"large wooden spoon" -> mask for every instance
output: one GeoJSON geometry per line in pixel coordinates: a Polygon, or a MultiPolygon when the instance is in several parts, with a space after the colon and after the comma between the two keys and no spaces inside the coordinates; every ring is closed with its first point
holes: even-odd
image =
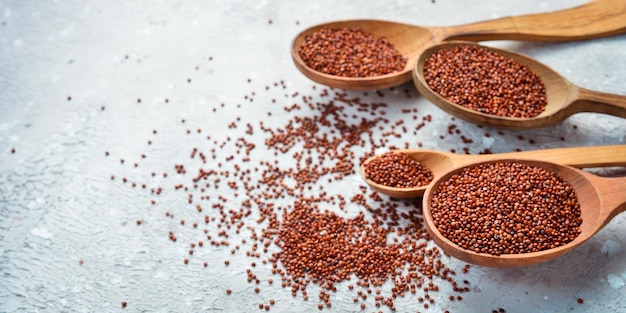
{"type": "MultiPolygon", "coordinates": [[[[517,159],[502,159],[501,162],[521,162],[533,166],[539,166],[554,173],[569,183],[575,191],[580,205],[582,221],[580,228],[581,232],[574,240],[564,245],[555,248],[537,252],[516,254],[504,254],[497,256],[489,254],[476,252],[462,248],[448,239],[440,233],[431,215],[431,205],[433,196],[437,191],[438,186],[453,175],[462,171],[462,167],[455,168],[443,175],[439,176],[426,192],[423,199],[423,215],[427,230],[437,245],[441,247],[445,253],[466,262],[484,266],[506,268],[532,265],[553,259],[577,247],[589,239],[606,225],[613,218],[626,209],[626,178],[604,178],[570,167],[542,161],[524,161],[517,159]]],[[[472,167],[484,162],[469,164],[463,167],[472,167]]]]}
{"type": "Polygon", "coordinates": [[[446,40],[463,40],[474,41],[497,40],[546,41],[563,41],[582,40],[610,36],[626,32],[626,0],[596,0],[581,6],[554,12],[507,17],[464,25],[444,27],[425,27],[380,20],[349,20],[330,22],[310,27],[299,33],[292,42],[291,53],[296,66],[305,76],[316,82],[332,87],[356,90],[364,90],[381,89],[401,84],[411,80],[411,72],[420,53],[428,46],[446,40]],[[325,74],[312,69],[303,61],[298,52],[304,41],[306,36],[323,28],[358,28],[371,33],[375,36],[387,38],[399,52],[408,58],[408,62],[402,71],[380,76],[364,78],[351,78],[325,74]]]}
{"type": "Polygon", "coordinates": [[[551,68],[529,57],[509,51],[492,47],[481,46],[472,42],[453,41],[434,45],[426,49],[419,57],[413,73],[415,85],[423,96],[448,113],[465,120],[478,124],[507,129],[529,129],[549,126],[560,122],[572,115],[579,112],[592,112],[608,114],[626,118],[626,95],[618,95],[599,92],[586,89],[576,86],[568,81],[551,68]],[[446,99],[431,89],[424,77],[424,66],[427,59],[433,54],[442,49],[451,49],[459,46],[479,46],[493,51],[526,66],[541,79],[546,91],[547,103],[545,110],[537,116],[530,118],[517,118],[497,116],[484,113],[464,107],[446,99]]]}
{"type": "MultiPolygon", "coordinates": [[[[547,149],[495,154],[486,154],[472,155],[451,153],[433,150],[417,149],[396,150],[392,152],[408,154],[410,158],[429,168],[435,178],[451,170],[474,162],[496,160],[505,158],[514,159],[534,159],[547,161],[580,168],[589,168],[603,166],[626,166],[626,145],[614,145],[612,146],[599,146],[547,149]]],[[[403,188],[391,187],[376,183],[369,179],[365,172],[365,165],[378,156],[373,156],[366,160],[360,167],[360,174],[365,181],[373,190],[391,197],[399,199],[415,198],[423,195],[428,186],[423,186],[411,188],[403,188]]]]}

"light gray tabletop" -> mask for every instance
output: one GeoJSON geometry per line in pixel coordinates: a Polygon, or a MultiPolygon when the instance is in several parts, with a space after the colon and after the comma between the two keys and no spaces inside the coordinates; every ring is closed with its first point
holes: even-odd
{"type": "MultiPolygon", "coordinates": [[[[358,159],[371,151],[382,153],[395,146],[475,153],[581,146],[626,144],[626,120],[594,113],[578,113],[557,126],[527,131],[502,131],[454,119],[420,96],[411,83],[376,92],[330,90],[301,76],[291,61],[290,44],[295,35],[306,27],[331,20],[373,18],[431,26],[455,25],[512,15],[552,11],[581,4],[586,1],[514,1],[491,0],[478,2],[413,0],[409,1],[16,1],[0,0],[0,312],[259,312],[258,304],[274,299],[270,312],[318,312],[320,286],[308,284],[308,301],[280,287],[281,275],[272,275],[270,263],[261,263],[279,249],[273,242],[258,260],[246,256],[252,245],[249,226],[260,233],[268,221],[257,223],[259,212],[254,204],[240,233],[224,228],[229,238],[218,237],[219,213],[210,205],[222,202],[225,211],[239,211],[252,197],[242,187],[246,178],[256,185],[269,164],[280,170],[296,169],[294,155],[306,150],[301,136],[285,154],[268,145],[269,129],[276,133],[309,118],[339,119],[352,126],[381,115],[385,120],[360,135],[366,144],[352,147],[355,173],[339,177],[330,174],[315,182],[306,194],[334,196],[334,201],[322,202],[319,206],[348,218],[363,212],[367,218],[371,214],[350,200],[366,186],[358,174],[358,159]],[[219,189],[192,186],[200,168],[217,172],[208,181],[220,176],[219,189]],[[246,273],[254,260],[261,284],[248,283],[246,273]],[[213,246],[206,240],[205,227],[215,240],[229,240],[229,246],[213,246]],[[190,243],[204,239],[206,244],[189,255],[190,243]],[[329,102],[339,95],[364,104],[329,102]],[[241,172],[250,171],[244,178],[234,176],[236,163],[241,172]],[[204,214],[218,217],[206,226],[203,221],[204,214]],[[183,165],[188,173],[177,174],[177,165],[183,165]],[[340,211],[339,195],[347,202],[340,211]],[[195,207],[200,203],[205,207],[201,214],[195,207]],[[246,156],[246,144],[255,146],[246,156]],[[199,152],[208,158],[202,164],[199,152]],[[242,248],[230,254],[236,244],[242,248]],[[418,127],[429,115],[431,120],[418,127]],[[199,153],[191,158],[194,147],[199,153]]],[[[450,301],[451,286],[434,278],[441,290],[429,293],[436,301],[426,310],[418,300],[422,291],[395,299],[397,312],[490,312],[501,308],[509,312],[626,312],[626,260],[624,215],[616,217],[607,227],[578,249],[558,259],[530,267],[514,269],[471,268],[467,274],[462,273],[465,263],[441,255],[440,261],[457,272],[455,280],[469,282],[470,291],[462,294],[462,301],[450,301]]],[[[581,87],[626,96],[626,35],[570,43],[526,43],[503,41],[489,43],[535,57],[581,87]]],[[[344,280],[330,296],[332,306],[321,311],[342,312],[390,311],[386,306],[374,307],[374,297],[353,304],[355,293],[344,280]]],[[[274,200],[279,217],[292,206],[296,199],[288,196],[274,200]]],[[[331,123],[315,133],[341,138],[338,126],[331,123]]],[[[405,201],[391,201],[405,211],[414,207],[405,201]]],[[[624,175],[623,168],[596,173],[624,175]]],[[[388,297],[392,285],[390,281],[380,288],[388,297]]],[[[376,207],[382,204],[368,197],[367,204],[376,207]]]]}

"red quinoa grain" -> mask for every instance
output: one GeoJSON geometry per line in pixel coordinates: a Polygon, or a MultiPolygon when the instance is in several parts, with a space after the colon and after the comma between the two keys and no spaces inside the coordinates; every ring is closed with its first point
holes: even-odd
{"type": "Polygon", "coordinates": [[[357,28],[341,28],[335,29],[321,28],[315,32],[307,35],[298,52],[303,61],[311,68],[319,72],[344,77],[369,77],[383,75],[403,70],[408,59],[400,54],[387,39],[374,37],[371,33],[357,28]]]}
{"type": "MultiPolygon", "coordinates": [[[[150,211],[167,220],[164,224],[172,244],[185,244],[181,258],[202,257],[208,261],[198,263],[203,265],[224,263],[224,276],[243,271],[249,274],[244,278],[252,287],[244,289],[250,294],[266,280],[268,290],[263,292],[273,296],[290,294],[304,301],[319,297],[322,308],[330,308],[337,294],[345,293],[356,302],[353,309],[369,298],[392,311],[396,309],[394,302],[399,297],[415,297],[440,290],[456,295],[469,291],[455,286],[456,272],[467,274],[467,268],[448,268],[439,250],[432,246],[421,218],[421,207],[416,203],[400,203],[383,199],[364,185],[355,186],[354,190],[334,190],[334,184],[348,182],[354,178],[358,165],[380,148],[398,149],[386,144],[387,138],[400,138],[409,128],[409,121],[391,121],[385,118],[388,105],[380,102],[369,103],[345,92],[313,87],[320,97],[304,96],[300,100],[298,91],[281,91],[289,87],[282,81],[273,84],[289,103],[283,103],[275,121],[247,121],[248,115],[234,116],[220,129],[216,129],[209,135],[193,125],[189,119],[180,124],[180,117],[174,117],[173,124],[190,144],[187,156],[164,168],[151,168],[150,161],[161,158],[157,141],[149,141],[151,157],[140,167],[117,175],[147,187],[139,192],[150,190],[153,199],[167,193],[168,201],[154,201],[150,211]],[[189,250],[190,242],[202,248],[204,241],[209,249],[189,250]],[[137,174],[139,168],[147,168],[144,182],[137,174]],[[315,285],[316,295],[308,295],[310,283],[315,285]],[[177,195],[182,203],[171,205],[177,195]],[[257,141],[253,136],[264,136],[264,141],[257,141]],[[283,125],[276,123],[289,114],[283,125]],[[229,150],[236,151],[225,155],[220,152],[229,150]],[[380,143],[376,132],[383,133],[380,143]],[[293,163],[281,162],[288,157],[293,163]],[[246,262],[239,258],[253,258],[246,262]],[[238,244],[231,247],[229,240],[238,244]],[[162,179],[155,173],[162,173],[162,179]]],[[[431,115],[415,118],[419,124],[430,122],[431,115]]],[[[372,95],[378,101],[386,95],[380,91],[372,95]]],[[[271,95],[278,103],[282,96],[271,95]]],[[[155,128],[150,136],[158,134],[155,128]]]]}
{"type": "Polygon", "coordinates": [[[493,255],[527,253],[540,251],[557,247],[566,244],[578,236],[580,232],[579,226],[582,222],[580,208],[575,192],[569,184],[552,172],[539,167],[517,162],[499,162],[495,163],[485,163],[463,169],[460,173],[455,174],[438,186],[431,201],[431,215],[440,233],[447,238],[464,249],[493,255]]]}
{"type": "Polygon", "coordinates": [[[401,152],[387,152],[373,159],[365,165],[365,171],[366,177],[376,183],[391,187],[406,188],[410,188],[428,185],[433,180],[433,174],[429,169],[418,162],[410,158],[408,154],[401,152]]]}
{"type": "Polygon", "coordinates": [[[543,112],[547,103],[545,89],[539,77],[526,66],[512,59],[506,57],[488,48],[475,46],[458,46],[450,49],[441,49],[426,59],[424,66],[424,78],[431,89],[441,96],[458,105],[483,113],[497,116],[523,118],[532,118],[543,112]]]}

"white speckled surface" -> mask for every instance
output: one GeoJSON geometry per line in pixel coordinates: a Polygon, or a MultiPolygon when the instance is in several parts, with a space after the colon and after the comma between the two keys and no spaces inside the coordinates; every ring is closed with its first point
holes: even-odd
{"type": "MultiPolygon", "coordinates": [[[[256,131],[246,138],[256,144],[251,164],[274,159],[287,166],[292,160],[291,153],[276,156],[264,147],[265,134],[258,129],[261,121],[271,128],[282,128],[291,117],[317,114],[306,109],[289,112],[283,109],[310,95],[314,102],[329,100],[319,95],[323,87],[304,78],[292,64],[289,47],[294,36],[303,28],[326,21],[354,18],[376,18],[432,26],[452,25],[516,14],[544,12],[576,5],[586,1],[514,1],[491,0],[479,2],[411,0],[391,1],[341,1],[16,1],[0,0],[0,312],[249,312],[272,296],[276,301],[270,312],[317,312],[316,285],[309,285],[310,301],[291,296],[290,290],[264,284],[259,295],[246,280],[245,270],[251,261],[241,251],[231,257],[229,248],[206,247],[195,252],[187,266],[181,261],[188,256],[188,242],[199,239],[200,231],[178,223],[180,217],[192,221],[198,217],[187,203],[187,194],[173,191],[172,184],[189,182],[189,177],[175,175],[173,164],[188,164],[191,148],[212,149],[212,141],[205,138],[208,133],[217,141],[244,136],[248,122],[256,131]],[[122,177],[149,185],[146,190],[121,183],[122,177]],[[147,189],[162,185],[165,193],[155,198],[147,189]],[[168,239],[168,231],[175,231],[179,239],[175,244],[168,239]],[[227,128],[239,116],[238,128],[227,128]],[[165,212],[175,212],[174,220],[165,216],[165,212]],[[225,288],[233,289],[232,296],[225,296],[225,288]],[[232,260],[229,267],[222,265],[225,258],[232,260]],[[285,89],[272,84],[283,81],[285,89]],[[123,310],[120,301],[129,302],[123,310]],[[204,269],[203,260],[212,264],[204,269]]],[[[448,302],[446,290],[432,294],[437,302],[426,311],[411,294],[395,300],[399,312],[489,312],[502,307],[508,312],[626,312],[626,257],[624,216],[618,216],[603,230],[577,250],[558,259],[532,267],[506,270],[475,267],[458,279],[471,281],[472,292],[463,294],[463,301],[448,302]]],[[[592,113],[578,114],[551,128],[520,132],[489,129],[452,119],[417,94],[409,83],[379,96],[375,93],[347,92],[367,103],[386,102],[389,123],[374,131],[373,138],[389,140],[387,146],[414,147],[422,141],[424,148],[446,150],[468,148],[473,154],[488,148],[495,152],[581,145],[626,144],[626,120],[592,113]],[[406,128],[413,129],[421,120],[410,120],[401,110],[418,108],[420,117],[431,113],[434,120],[415,134],[411,131],[399,138],[382,136],[399,119],[404,119],[406,128]],[[453,122],[473,143],[464,145],[458,135],[449,135],[446,128],[453,122]]],[[[626,95],[626,35],[572,43],[493,43],[537,58],[576,84],[589,89],[626,95]]],[[[350,312],[362,311],[352,300],[353,294],[342,284],[331,297],[332,307],[323,311],[350,312]]],[[[364,184],[356,173],[325,187],[349,199],[364,184]]],[[[222,187],[221,191],[235,210],[244,196],[222,187]]],[[[237,147],[231,142],[218,151],[218,159],[235,154],[237,147]]],[[[263,279],[270,278],[269,267],[259,266],[254,272],[263,279]]],[[[444,257],[445,264],[460,271],[464,263],[444,257]]],[[[355,107],[345,107],[346,115],[359,114],[355,107]]],[[[348,205],[347,215],[360,211],[358,207],[348,205]]],[[[255,212],[247,223],[255,226],[255,212]]],[[[232,242],[241,240],[233,233],[232,242]]]]}

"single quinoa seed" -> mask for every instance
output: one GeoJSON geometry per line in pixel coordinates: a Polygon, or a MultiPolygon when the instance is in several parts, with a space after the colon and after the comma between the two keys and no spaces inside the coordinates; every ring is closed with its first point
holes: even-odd
{"type": "Polygon", "coordinates": [[[427,185],[433,180],[433,174],[429,169],[418,162],[410,158],[408,154],[401,152],[387,152],[373,159],[365,165],[365,173],[367,178],[376,183],[390,187],[405,188],[413,188],[427,185]]]}
{"type": "Polygon", "coordinates": [[[460,172],[451,176],[437,187],[431,201],[431,214],[437,228],[441,234],[462,248],[492,255],[528,253],[555,248],[571,242],[581,233],[579,227],[582,222],[580,207],[575,191],[568,183],[554,173],[539,167],[517,162],[485,163],[465,168],[460,172]]]}
{"type": "Polygon", "coordinates": [[[505,117],[526,118],[532,118],[543,112],[547,104],[545,88],[539,77],[526,66],[512,59],[506,57],[488,48],[473,46],[458,46],[453,48],[439,50],[426,59],[424,66],[424,78],[430,88],[444,98],[458,105],[486,114],[505,117]]]}
{"type": "Polygon", "coordinates": [[[298,52],[303,61],[311,68],[319,72],[337,76],[350,77],[370,77],[383,75],[404,70],[408,59],[400,54],[386,38],[377,38],[370,33],[358,28],[340,28],[336,29],[322,28],[315,32],[307,35],[298,52]]]}

